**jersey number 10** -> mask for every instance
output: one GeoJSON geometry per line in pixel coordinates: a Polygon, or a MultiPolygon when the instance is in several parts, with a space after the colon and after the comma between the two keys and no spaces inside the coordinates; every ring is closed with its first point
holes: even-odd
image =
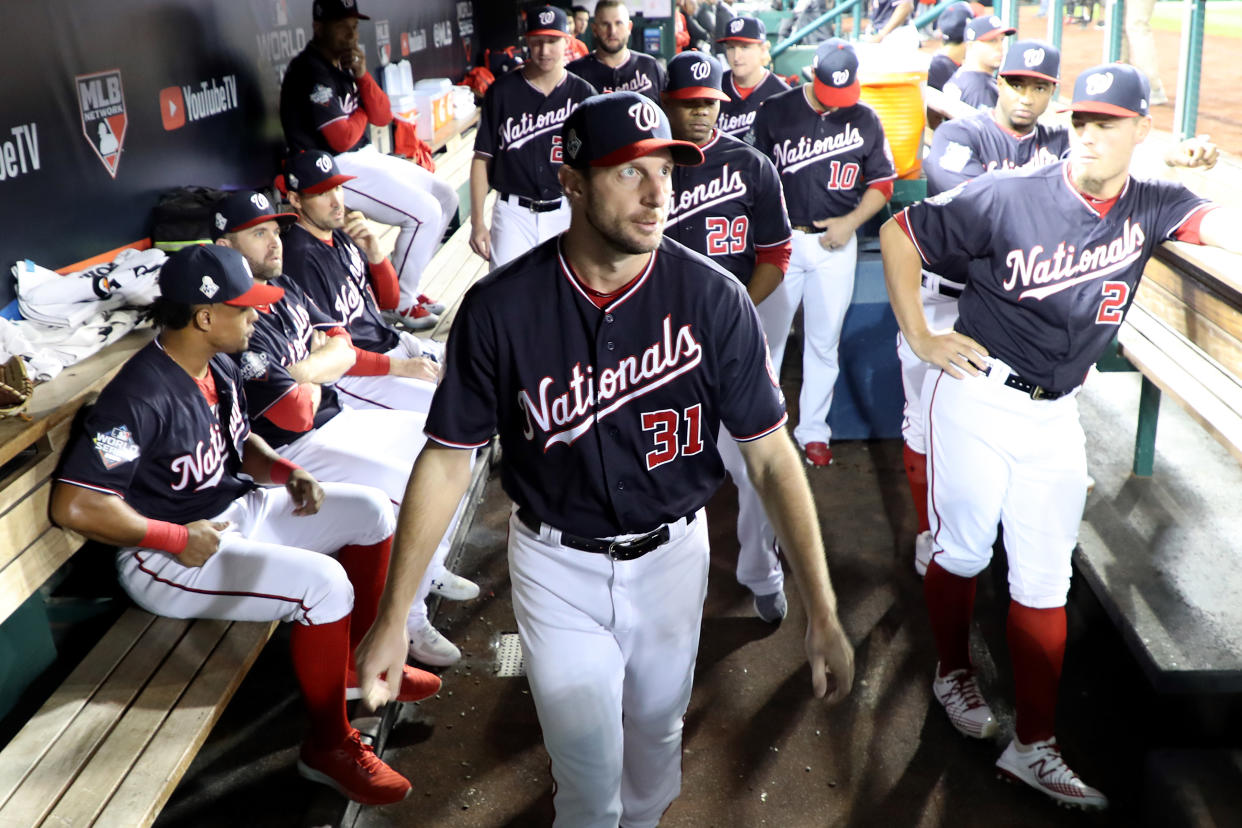
{"type": "Polygon", "coordinates": [[[697,404],[686,409],[684,415],[686,434],[684,442],[680,442],[680,426],[683,416],[676,411],[667,409],[641,413],[641,423],[643,430],[653,432],[655,449],[646,454],[646,464],[649,471],[674,460],[679,456],[689,456],[699,454],[703,448],[701,436],[701,404],[697,404]]]}
{"type": "Polygon", "coordinates": [[[848,190],[853,188],[856,184],[860,168],[856,162],[847,162],[843,163],[834,159],[830,163],[830,175],[826,187],[830,190],[848,190]]]}

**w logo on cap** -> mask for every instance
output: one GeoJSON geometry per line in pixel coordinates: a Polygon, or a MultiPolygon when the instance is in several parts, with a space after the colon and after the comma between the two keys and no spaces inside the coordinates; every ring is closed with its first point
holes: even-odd
{"type": "Polygon", "coordinates": [[[645,101],[631,105],[626,112],[634,122],[638,129],[647,132],[654,131],[660,124],[659,112],[652,103],[645,101]]]}
{"type": "Polygon", "coordinates": [[[731,21],[729,25],[729,29],[731,33],[736,33],[742,30],[745,21],[739,17],[731,21]]]}
{"type": "Polygon", "coordinates": [[[690,68],[690,72],[693,78],[697,80],[705,80],[710,74],[711,68],[705,59],[694,63],[690,68]]]}
{"type": "Polygon", "coordinates": [[[200,287],[200,292],[206,297],[210,299],[219,291],[219,286],[209,275],[203,275],[200,287]]]}
{"type": "Polygon", "coordinates": [[[1093,96],[1102,94],[1110,88],[1115,78],[1111,72],[1095,73],[1088,77],[1085,84],[1085,88],[1086,94],[1093,96]]]}
{"type": "Polygon", "coordinates": [[[550,10],[545,10],[547,11],[540,12],[538,16],[538,20],[540,24],[546,26],[552,24],[555,18],[554,12],[550,10]]]}
{"type": "Polygon", "coordinates": [[[1025,66],[1029,68],[1033,68],[1042,64],[1045,58],[1045,50],[1040,48],[1025,50],[1023,54],[1023,61],[1025,66]]]}
{"type": "Polygon", "coordinates": [[[849,70],[840,70],[832,72],[832,82],[835,87],[842,87],[848,85],[850,78],[850,74],[849,70]]]}
{"type": "Polygon", "coordinates": [[[227,227],[227,220],[222,213],[215,213],[214,222],[217,228],[222,231],[227,227]]]}
{"type": "Polygon", "coordinates": [[[259,193],[255,193],[250,196],[250,201],[258,210],[267,210],[270,206],[269,202],[263,194],[259,193]]]}
{"type": "Polygon", "coordinates": [[[326,155],[323,155],[315,160],[315,166],[323,172],[326,173],[330,172],[332,168],[332,161],[330,157],[326,155]]]}

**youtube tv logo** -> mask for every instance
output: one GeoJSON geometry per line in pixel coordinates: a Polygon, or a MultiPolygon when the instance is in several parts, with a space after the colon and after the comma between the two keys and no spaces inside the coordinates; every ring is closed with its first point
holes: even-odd
{"type": "Polygon", "coordinates": [[[186,110],[183,93],[180,87],[171,86],[161,90],[159,94],[160,113],[164,129],[168,131],[178,129],[186,124],[186,110]]]}

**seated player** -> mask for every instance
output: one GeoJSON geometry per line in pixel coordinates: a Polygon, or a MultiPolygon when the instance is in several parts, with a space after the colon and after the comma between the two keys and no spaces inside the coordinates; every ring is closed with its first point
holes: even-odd
{"type": "MultiPolygon", "coordinates": [[[[86,418],[83,431],[68,448],[52,494],[51,514],[56,523],[92,539],[117,546],[117,574],[125,590],[142,609],[166,617],[295,622],[290,639],[293,667],[312,723],[299,755],[298,773],[368,805],[403,800],[411,784],[381,761],[348,722],[344,701],[358,697],[352,650],[371,625],[385,581],[395,519],[385,493],[365,485],[318,483],[307,471],[277,455],[249,426],[241,373],[223,353],[246,349],[258,313],[281,298],[281,288],[253,282],[243,257],[233,251],[211,245],[186,248],[169,257],[159,276],[162,295],[152,308],[160,330],[154,341],[134,355],[102,392],[86,418]]],[[[441,682],[432,674],[406,667],[401,684],[401,700],[420,700],[437,692],[441,682]]]]}

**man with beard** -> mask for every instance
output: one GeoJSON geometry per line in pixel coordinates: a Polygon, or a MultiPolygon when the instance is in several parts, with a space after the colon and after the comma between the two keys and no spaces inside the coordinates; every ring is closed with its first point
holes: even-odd
{"type": "Polygon", "coordinates": [[[499,434],[504,457],[503,484],[516,506],[510,519],[508,556],[513,598],[532,692],[553,769],[557,826],[654,826],[680,789],[682,718],[689,702],[708,568],[708,538],[704,508],[724,474],[712,435],[723,425],[737,440],[794,572],[808,613],[807,652],[815,695],[842,699],[853,682],[852,650],[840,626],[809,486],[784,427],[786,418],[755,310],[738,281],[663,234],[675,163],[701,163],[698,146],[671,138],[667,117],[639,93],[623,92],[589,98],[564,124],[565,163],[559,176],[573,213],[569,230],[480,281],[466,296],[450,336],[448,367],[427,422],[428,441],[416,464],[400,519],[398,551],[378,619],[358,660],[377,702],[386,694],[376,676],[404,658],[402,615],[448,517],[468,482],[467,451],[499,434]]]}
{"type": "Polygon", "coordinates": [[[569,25],[563,9],[547,5],[528,11],[526,39],[530,57],[520,70],[501,76],[489,87],[483,102],[470,173],[471,220],[471,250],[497,268],[543,241],[563,231],[569,224],[569,208],[563,199],[556,173],[563,161],[559,130],[567,115],[596,89],[566,70],[564,61],[569,25]],[[490,188],[498,189],[489,228],[484,218],[484,204],[490,188]]]}
{"type": "Polygon", "coordinates": [[[643,94],[658,103],[667,80],[664,68],[650,55],[630,51],[628,45],[633,26],[627,7],[621,0],[600,0],[596,7],[592,27],[596,49],[592,53],[569,64],[567,70],[584,79],[600,92],[635,91],[643,94]]]}

